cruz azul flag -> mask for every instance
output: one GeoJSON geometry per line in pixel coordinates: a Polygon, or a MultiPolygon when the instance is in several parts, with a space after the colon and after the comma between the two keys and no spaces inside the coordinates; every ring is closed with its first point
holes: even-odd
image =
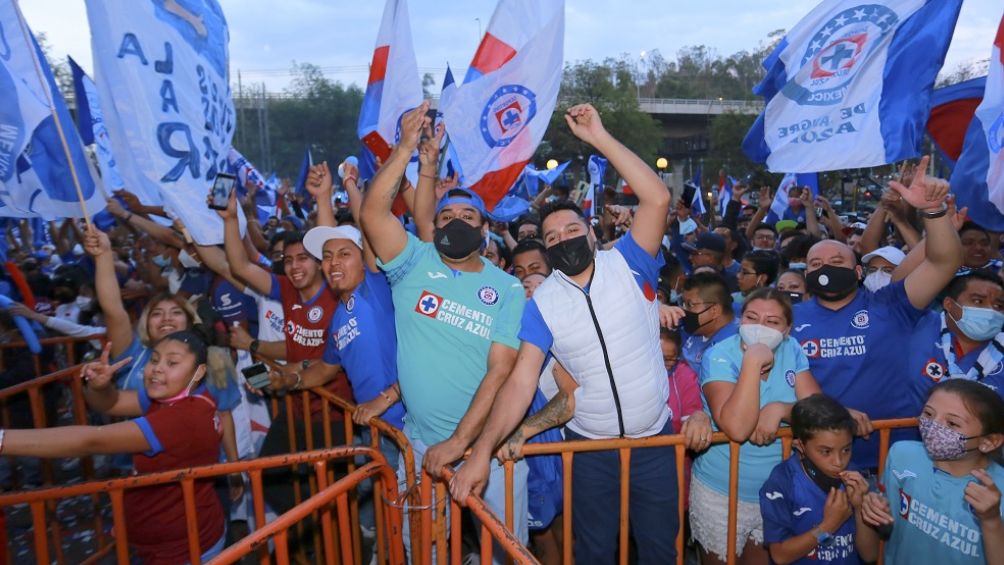
{"type": "Polygon", "coordinates": [[[564,28],[564,0],[500,0],[471,64],[464,82],[441,105],[451,142],[462,172],[464,185],[478,193],[490,209],[504,196],[530,161],[545,132],[556,103],[562,73],[564,28]]]}
{"type": "Polygon", "coordinates": [[[932,95],[930,116],[927,125],[927,132],[945,158],[950,161],[952,168],[959,158],[964,142],[966,132],[977,107],[981,103],[986,86],[987,77],[983,76],[935,90],[932,95]]]}
{"type": "Polygon", "coordinates": [[[733,188],[736,181],[732,176],[725,176],[723,173],[720,177],[720,187],[718,192],[719,204],[719,214],[724,217],[729,202],[731,202],[733,193],[733,188]]]}
{"type": "MultiPolygon", "coordinates": [[[[127,187],[145,202],[163,202],[168,212],[181,219],[197,244],[208,245],[223,243],[222,220],[206,206],[206,197],[218,173],[227,171],[227,159],[236,121],[228,78],[228,30],[224,15],[216,0],[157,0],[146,2],[127,0],[87,0],[86,5],[90,26],[96,78],[112,148],[127,187]]],[[[242,232],[244,227],[243,212],[238,208],[242,232]]]]}
{"type": "Polygon", "coordinates": [[[258,191],[268,191],[272,190],[266,183],[265,179],[249,160],[234,148],[230,146],[227,157],[229,170],[238,177],[238,185],[242,192],[245,186],[248,182],[252,183],[256,186],[258,191]]]}
{"type": "Polygon", "coordinates": [[[970,218],[980,225],[992,231],[1004,231],[1004,17],[1002,17],[992,48],[989,63],[989,69],[982,101],[977,108],[969,125],[961,155],[953,171],[950,183],[956,195],[959,207],[968,206],[970,218]]]}
{"type": "Polygon", "coordinates": [[[78,127],[84,145],[94,144],[98,166],[106,192],[111,193],[125,188],[124,182],[118,172],[117,165],[112,153],[107,129],[105,125],[96,85],[84,72],[72,58],[67,58],[72,72],[77,108],[78,127]]]}
{"type": "Polygon", "coordinates": [[[602,192],[604,184],[603,181],[608,163],[607,159],[596,155],[590,155],[587,167],[589,175],[589,186],[583,199],[581,208],[586,217],[592,217],[595,213],[596,192],[602,192]]]}
{"type": "MultiPolygon", "coordinates": [[[[420,105],[424,97],[412,40],[406,0],[387,0],[370,66],[369,76],[357,128],[357,134],[368,152],[363,157],[363,169],[374,167],[374,156],[385,162],[391,153],[391,146],[398,143],[400,120],[404,113],[420,105]]],[[[360,170],[365,178],[368,171],[360,170]]]]}
{"type": "Polygon", "coordinates": [[[932,90],[954,30],[962,0],[885,0],[876,3],[859,0],[824,0],[791,30],[765,60],[766,77],[753,90],[766,98],[766,107],[742,142],[745,153],[754,161],[767,164],[771,172],[811,172],[877,166],[919,155],[932,90]]]}
{"type": "Polygon", "coordinates": [[[47,219],[83,216],[81,197],[91,215],[104,208],[104,197],[96,188],[82,144],[70,114],[55,82],[48,63],[14,2],[10,0],[0,0],[0,121],[0,215],[27,217],[37,216],[47,219]]]}
{"type": "Polygon", "coordinates": [[[814,173],[799,174],[791,173],[787,173],[783,178],[777,189],[768,214],[765,220],[766,223],[773,224],[780,220],[785,219],[786,213],[790,208],[789,197],[790,190],[795,187],[807,187],[814,196],[818,196],[818,175],[814,173]]]}

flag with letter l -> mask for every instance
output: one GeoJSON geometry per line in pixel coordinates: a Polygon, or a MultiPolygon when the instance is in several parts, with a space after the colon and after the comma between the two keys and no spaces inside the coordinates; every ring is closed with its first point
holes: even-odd
{"type": "Polygon", "coordinates": [[[562,74],[564,27],[564,0],[500,0],[470,66],[465,82],[441,104],[447,129],[463,175],[463,183],[481,196],[490,209],[501,199],[523,171],[541,141],[555,107],[562,74]],[[473,119],[477,119],[477,127],[468,127],[473,119]]]}
{"type": "Polygon", "coordinates": [[[69,112],[46,60],[14,1],[0,0],[0,101],[0,176],[0,214],[7,216],[28,217],[38,216],[47,219],[83,217],[83,205],[91,215],[104,208],[104,197],[95,185],[88,161],[69,112]]]}
{"type": "Polygon", "coordinates": [[[765,97],[766,107],[743,141],[743,150],[755,162],[766,163],[771,171],[803,173],[875,166],[917,156],[922,142],[932,89],[952,36],[963,0],[885,0],[879,3],[864,3],[859,0],[824,0],[792,29],[765,60],[766,77],[754,89],[754,93],[765,97]]]}
{"type": "Polygon", "coordinates": [[[950,182],[959,207],[969,206],[969,217],[983,227],[993,231],[1004,231],[1004,17],[1002,17],[992,47],[988,74],[982,101],[977,108],[969,125],[961,155],[953,171],[950,182]]]}
{"type": "MultiPolygon", "coordinates": [[[[86,0],[95,66],[95,77],[114,154],[127,187],[147,203],[159,197],[168,212],[182,220],[195,242],[204,246],[223,243],[222,219],[204,203],[217,173],[227,171],[227,156],[236,124],[228,77],[228,25],[217,0],[190,0],[183,2],[139,2],[124,0],[86,0]]],[[[244,228],[243,211],[237,207],[242,232],[244,228]]]]}

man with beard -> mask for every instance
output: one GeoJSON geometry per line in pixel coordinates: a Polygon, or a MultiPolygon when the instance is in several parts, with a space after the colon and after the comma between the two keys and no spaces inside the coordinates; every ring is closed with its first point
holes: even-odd
{"type": "MultiPolygon", "coordinates": [[[[604,130],[598,112],[589,104],[570,107],[565,117],[573,134],[602,153],[633,188],[640,201],[632,227],[610,250],[597,252],[597,240],[579,208],[568,202],[553,203],[542,210],[542,237],[555,272],[537,288],[524,313],[520,333],[521,343],[517,362],[492,409],[489,421],[450,488],[456,501],[483,488],[495,449],[522,420],[538,384],[540,369],[551,353],[577,381],[574,414],[566,427],[566,439],[639,438],[671,433],[667,380],[659,340],[659,316],[656,291],[659,269],[664,262],[660,249],[670,202],[670,193],[652,169],[604,130]]],[[[674,447],[634,450],[630,462],[630,518],[640,563],[669,563],[675,560],[675,539],[678,526],[674,447]]],[[[613,561],[617,545],[620,461],[617,450],[577,454],[573,461],[574,553],[577,563],[601,563],[613,561]]]]}

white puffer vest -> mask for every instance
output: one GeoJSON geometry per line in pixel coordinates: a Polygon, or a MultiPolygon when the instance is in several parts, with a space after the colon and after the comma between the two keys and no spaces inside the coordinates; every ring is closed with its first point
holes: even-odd
{"type": "Polygon", "coordinates": [[[552,353],[574,377],[579,386],[575,393],[575,413],[567,427],[588,438],[647,437],[660,432],[670,417],[667,401],[669,392],[667,375],[660,350],[658,304],[645,297],[627,263],[618,250],[597,252],[594,272],[588,295],[557,269],[536,289],[533,299],[553,337],[552,353]]]}

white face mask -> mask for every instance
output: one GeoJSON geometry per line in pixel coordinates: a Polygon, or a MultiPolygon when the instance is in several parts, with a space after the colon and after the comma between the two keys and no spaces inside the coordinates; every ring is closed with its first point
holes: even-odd
{"type": "Polygon", "coordinates": [[[185,269],[191,269],[198,268],[202,265],[194,258],[184,249],[179,253],[179,261],[185,269]]]}
{"type": "Polygon", "coordinates": [[[869,274],[865,278],[863,282],[866,289],[873,292],[880,290],[891,283],[892,274],[880,270],[869,274]]]}
{"type": "Polygon", "coordinates": [[[779,330],[759,324],[744,324],[739,326],[739,334],[742,341],[747,347],[756,344],[763,344],[773,351],[784,341],[784,334],[779,330]]]}

